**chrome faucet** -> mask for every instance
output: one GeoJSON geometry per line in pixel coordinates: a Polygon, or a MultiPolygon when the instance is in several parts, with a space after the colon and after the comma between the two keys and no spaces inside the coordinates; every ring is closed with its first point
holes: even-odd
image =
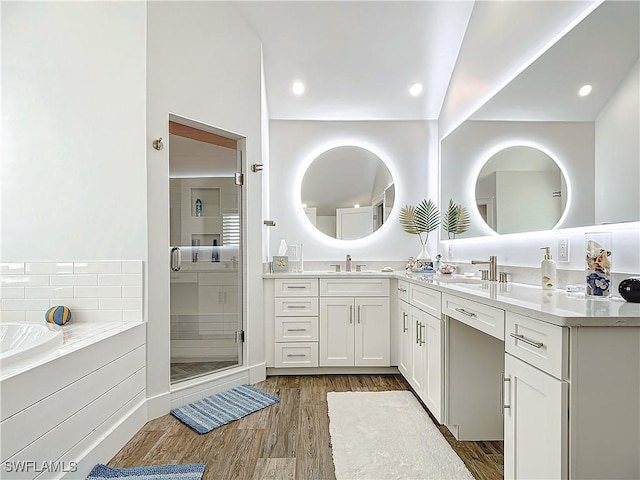
{"type": "Polygon", "coordinates": [[[346,255],[345,267],[345,271],[350,272],[352,268],[351,261],[352,263],[351,255],[349,254],[346,255]]]}
{"type": "Polygon", "coordinates": [[[497,270],[497,256],[494,255],[489,257],[489,261],[473,260],[472,259],[471,264],[475,265],[480,264],[489,264],[489,281],[495,281],[498,279],[497,270]]]}

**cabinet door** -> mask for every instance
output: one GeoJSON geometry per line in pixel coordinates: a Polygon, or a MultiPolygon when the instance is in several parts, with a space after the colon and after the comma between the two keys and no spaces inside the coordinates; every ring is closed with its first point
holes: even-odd
{"type": "Polygon", "coordinates": [[[320,366],[354,366],[354,299],[350,297],[320,297],[320,366]]]}
{"type": "Polygon", "coordinates": [[[504,424],[504,479],[538,479],[567,478],[568,384],[549,375],[506,353],[505,357],[504,424]]]}
{"type": "Polygon", "coordinates": [[[424,329],[424,339],[426,350],[426,373],[425,394],[423,400],[429,410],[439,422],[442,422],[443,388],[443,351],[442,320],[431,315],[425,313],[423,317],[424,329]]]}
{"type": "Polygon", "coordinates": [[[224,295],[223,286],[217,285],[198,285],[198,310],[203,314],[224,314],[224,295]]]}
{"type": "Polygon", "coordinates": [[[402,375],[407,379],[410,377],[410,370],[412,350],[412,345],[411,322],[409,311],[409,306],[406,302],[400,301],[398,303],[398,310],[399,332],[398,336],[399,340],[399,358],[398,367],[402,375]]]}
{"type": "Polygon", "coordinates": [[[355,366],[390,366],[390,321],[389,298],[384,297],[360,297],[355,299],[355,366]]]}
{"type": "Polygon", "coordinates": [[[424,312],[411,305],[410,307],[411,344],[410,376],[408,380],[416,393],[422,398],[424,394],[426,381],[426,349],[421,340],[423,329],[423,318],[424,312]]]}

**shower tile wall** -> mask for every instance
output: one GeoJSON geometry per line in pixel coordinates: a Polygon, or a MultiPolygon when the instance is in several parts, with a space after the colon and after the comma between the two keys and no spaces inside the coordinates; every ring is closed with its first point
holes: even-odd
{"type": "Polygon", "coordinates": [[[0,322],[42,322],[44,314],[49,307],[57,305],[65,305],[71,308],[74,322],[118,321],[131,322],[141,322],[143,318],[143,261],[114,261],[110,262],[22,262],[0,263],[0,322]]]}

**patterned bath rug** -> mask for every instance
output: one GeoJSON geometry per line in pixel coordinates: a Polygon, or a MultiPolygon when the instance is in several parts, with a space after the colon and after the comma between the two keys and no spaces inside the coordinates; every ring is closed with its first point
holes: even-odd
{"type": "Polygon", "coordinates": [[[205,464],[197,464],[167,465],[148,466],[129,468],[112,468],[102,464],[96,465],[85,480],[95,480],[112,479],[116,478],[120,480],[201,480],[205,469],[205,464]]]}
{"type": "Polygon", "coordinates": [[[175,409],[171,410],[171,414],[200,434],[207,433],[217,428],[257,411],[279,402],[278,398],[249,385],[242,385],[175,409]]]}

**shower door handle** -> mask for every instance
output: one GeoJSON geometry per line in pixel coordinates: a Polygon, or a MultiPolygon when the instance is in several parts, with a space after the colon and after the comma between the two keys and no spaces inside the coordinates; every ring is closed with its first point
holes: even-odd
{"type": "Polygon", "coordinates": [[[180,271],[182,259],[181,258],[181,251],[179,247],[173,247],[171,250],[171,260],[170,264],[172,272],[176,272],[180,271]]]}

